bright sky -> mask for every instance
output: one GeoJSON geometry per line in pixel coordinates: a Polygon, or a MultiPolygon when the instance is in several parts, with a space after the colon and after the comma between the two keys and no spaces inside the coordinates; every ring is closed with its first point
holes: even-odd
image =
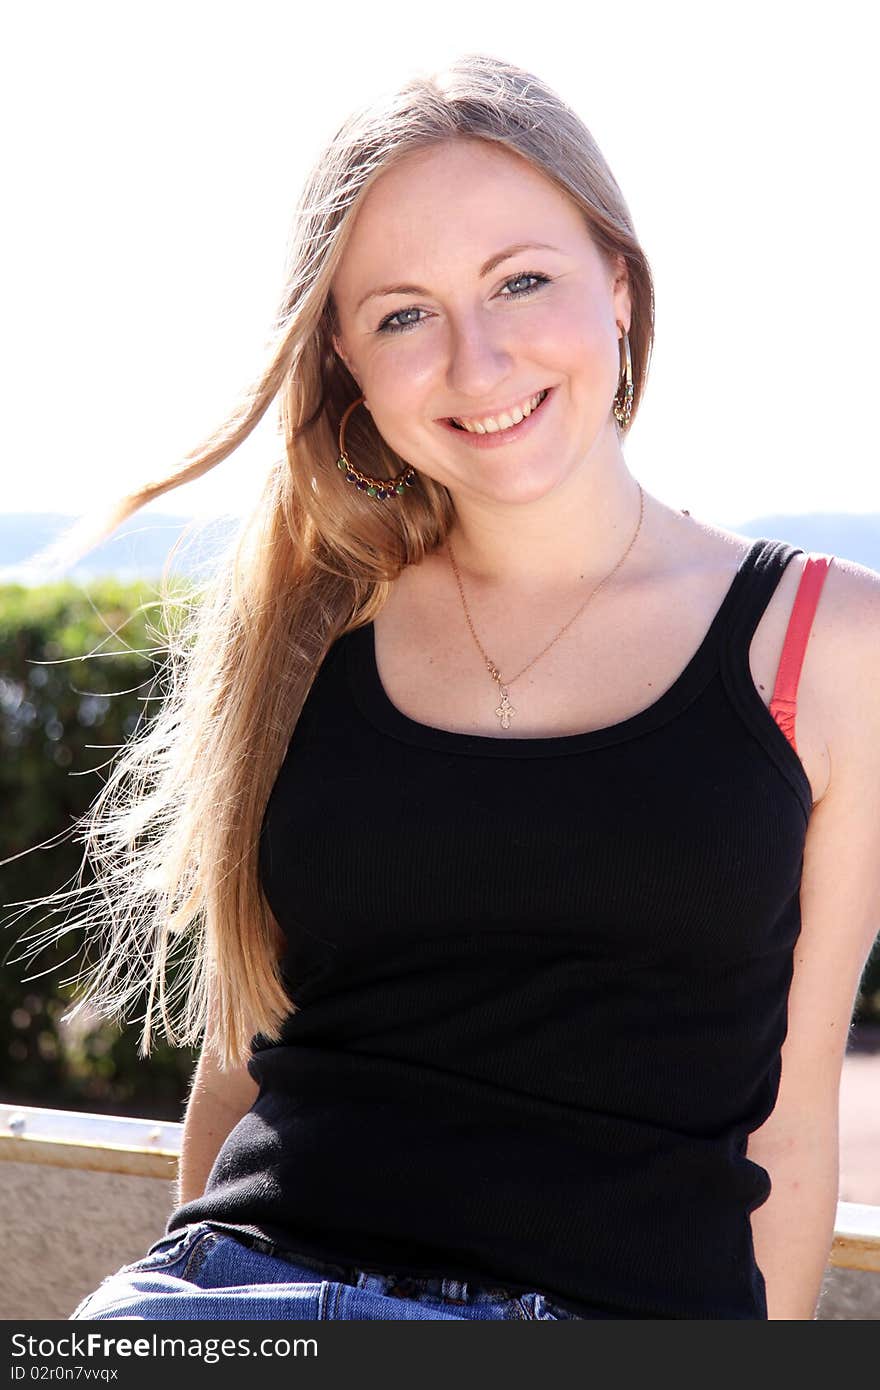
{"type": "MultiPolygon", "coordinates": [[[[622,188],[656,278],[657,338],[648,391],[625,452],[632,471],[657,497],[725,526],[768,512],[880,511],[880,463],[872,408],[880,366],[880,217],[877,194],[876,18],[860,0],[823,5],[745,1],[726,7],[672,0],[561,7],[497,0],[318,5],[151,0],[150,5],[31,0],[7,11],[0,74],[0,106],[6,138],[2,240],[3,510],[81,511],[162,473],[217,425],[256,370],[278,297],[290,211],[319,144],[352,105],[422,69],[438,67],[465,51],[491,52],[540,74],[574,106],[592,131],[622,188]]],[[[248,507],[275,445],[272,421],[264,421],[255,439],[207,476],[161,499],[152,510],[205,514],[248,507]]]]}

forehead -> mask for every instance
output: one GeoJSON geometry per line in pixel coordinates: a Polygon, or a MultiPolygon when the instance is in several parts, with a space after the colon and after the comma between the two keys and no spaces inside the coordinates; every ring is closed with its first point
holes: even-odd
{"type": "Polygon", "coordinates": [[[353,227],[334,279],[334,291],[344,297],[367,288],[366,280],[458,273],[467,268],[472,270],[504,246],[527,241],[542,241],[572,252],[595,253],[583,212],[561,188],[524,158],[500,145],[476,139],[458,139],[409,153],[383,173],[369,189],[354,218],[353,227]]]}

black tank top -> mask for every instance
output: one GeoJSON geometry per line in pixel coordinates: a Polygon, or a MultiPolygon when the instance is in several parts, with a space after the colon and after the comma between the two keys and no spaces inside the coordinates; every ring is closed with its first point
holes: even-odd
{"type": "Polygon", "coordinates": [[[284,970],[300,1012],[289,1017],[280,1046],[257,1036],[249,1068],[260,1094],[221,1148],[203,1196],[176,1209],[167,1230],[197,1219],[337,1263],[535,1290],[587,1318],[767,1318],[765,1285],[754,1256],[750,1214],[771,1192],[768,1171],[746,1157],[747,1139],[775,1106],[800,910],[799,890],[812,795],[804,766],[754,686],[748,663],[749,642],[787,564],[799,550],[779,540],[758,540],[750,547],[700,647],[677,679],[652,705],[617,725],[575,735],[524,738],[462,734],[422,725],[392,706],[377,674],[372,623],[344,635],[328,651],[298,721],[266,809],[260,844],[261,882],[289,944],[284,970]]]}

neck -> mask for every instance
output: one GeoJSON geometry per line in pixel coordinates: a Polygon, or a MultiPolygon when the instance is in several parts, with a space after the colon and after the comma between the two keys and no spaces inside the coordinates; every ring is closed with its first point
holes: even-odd
{"type": "MultiPolygon", "coordinates": [[[[456,517],[448,537],[463,582],[477,592],[534,593],[569,592],[574,587],[600,582],[621,560],[636,535],[642,506],[640,487],[620,455],[619,466],[571,480],[570,484],[531,503],[501,503],[473,497],[455,498],[456,517]]],[[[640,533],[626,561],[633,559],[647,525],[649,501],[646,495],[640,533]]]]}

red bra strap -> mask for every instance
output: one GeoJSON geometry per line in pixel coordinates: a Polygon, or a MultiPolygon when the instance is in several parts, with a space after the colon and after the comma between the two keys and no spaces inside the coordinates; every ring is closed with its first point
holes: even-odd
{"type": "Polygon", "coordinates": [[[804,567],[791,613],[780,661],[774,692],[769,708],[770,712],[796,752],[795,731],[797,689],[813,619],[819,599],[833,556],[819,553],[809,553],[804,567]]]}

